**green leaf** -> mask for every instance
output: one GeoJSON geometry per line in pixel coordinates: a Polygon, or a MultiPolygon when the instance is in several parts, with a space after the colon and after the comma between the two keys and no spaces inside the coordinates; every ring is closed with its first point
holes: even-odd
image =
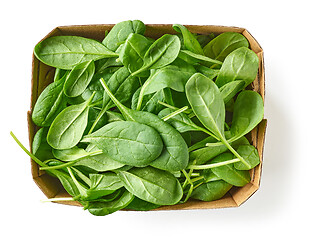
{"type": "Polygon", "coordinates": [[[210,131],[221,139],[225,138],[224,137],[225,108],[221,94],[218,88],[213,81],[208,78],[200,73],[196,73],[189,79],[186,85],[186,94],[189,102],[193,111],[202,124],[210,131]]]}
{"type": "Polygon", "coordinates": [[[180,58],[189,63],[190,64],[195,65],[200,64],[208,66],[210,66],[214,64],[222,65],[222,62],[214,59],[212,59],[203,55],[197,54],[187,50],[180,50],[179,54],[179,58],[180,58]]]}
{"type": "Polygon", "coordinates": [[[125,208],[128,209],[138,211],[147,211],[155,209],[159,207],[160,207],[160,205],[154,204],[143,200],[137,197],[134,197],[133,201],[125,208]]]}
{"type": "Polygon", "coordinates": [[[254,81],[257,75],[259,64],[259,60],[257,55],[251,50],[245,47],[241,47],[232,52],[228,55],[224,61],[217,77],[216,82],[217,86],[220,87],[230,82],[237,80],[242,80],[246,82],[245,86],[247,86],[254,81]]]}
{"type": "Polygon", "coordinates": [[[35,104],[32,114],[32,119],[34,123],[38,126],[50,126],[51,124],[59,113],[66,107],[66,102],[65,97],[63,91],[63,86],[66,75],[61,79],[48,85],[39,96],[35,104]]]}
{"type": "Polygon", "coordinates": [[[133,168],[127,172],[121,171],[117,173],[119,177],[123,183],[125,188],[130,192],[136,196],[141,199],[155,204],[162,205],[172,205],[178,203],[182,197],[183,194],[181,186],[177,179],[171,173],[150,167],[145,167],[143,168],[133,168]]]}
{"type": "Polygon", "coordinates": [[[107,49],[104,45],[99,42],[95,40],[81,37],[77,36],[54,36],[56,37],[51,37],[44,40],[35,46],[34,53],[37,58],[42,62],[50,66],[62,69],[71,69],[75,66],[83,62],[98,60],[104,58],[115,57],[119,55],[107,49]]]}
{"type": "Polygon", "coordinates": [[[145,34],[144,33],[146,28],[143,22],[136,20],[130,21],[132,20],[128,20],[128,21],[119,22],[112,28],[108,34],[104,39],[102,43],[109,49],[113,51],[115,51],[119,46],[122,43],[126,40],[131,33],[145,34]]]}
{"type": "Polygon", "coordinates": [[[232,185],[222,180],[216,180],[218,181],[213,181],[206,183],[204,183],[199,186],[195,189],[193,191],[191,195],[191,198],[197,199],[203,201],[213,201],[217,200],[221,198],[231,189],[232,185]]]}
{"type": "Polygon", "coordinates": [[[90,62],[84,62],[75,66],[70,72],[68,75],[64,84],[64,93],[69,97],[76,97],[80,95],[84,92],[91,81],[93,76],[95,72],[95,66],[93,61],[88,61],[90,62]]]}
{"type": "Polygon", "coordinates": [[[225,104],[227,104],[237,93],[243,89],[244,89],[246,82],[242,80],[235,80],[237,81],[230,82],[222,86],[220,89],[221,94],[225,104]]]}
{"type": "Polygon", "coordinates": [[[253,168],[259,164],[260,162],[260,160],[259,155],[257,150],[254,146],[250,145],[241,145],[237,148],[237,152],[246,160],[246,162],[250,164],[250,167],[248,167],[241,162],[234,163],[234,167],[239,170],[248,170],[253,168]]]}
{"type": "Polygon", "coordinates": [[[163,142],[164,146],[163,150],[161,154],[151,165],[157,168],[170,171],[178,171],[183,169],[187,166],[189,158],[188,149],[186,143],[178,131],[176,130],[170,125],[162,120],[157,116],[151,113],[138,111],[130,109],[126,107],[118,101],[108,88],[105,82],[101,78],[101,82],[105,90],[115,104],[121,112],[124,118],[128,121],[135,121],[144,124],[153,128],[159,133],[163,142]]]}
{"type": "Polygon", "coordinates": [[[186,63],[180,59],[176,59],[173,63],[160,69],[152,70],[151,74],[142,87],[145,96],[146,95],[155,92],[159,90],[167,87],[180,92],[184,92],[186,83],[191,76],[196,72],[193,66],[186,63]]]}
{"type": "Polygon", "coordinates": [[[173,62],[177,57],[180,50],[180,41],[178,37],[174,35],[165,34],[160,38],[155,41],[149,48],[145,54],[144,59],[144,63],[142,67],[138,70],[131,74],[134,75],[132,76],[139,74],[139,73],[148,69],[156,69],[161,68],[173,62]]]}
{"type": "Polygon", "coordinates": [[[184,26],[180,24],[174,24],[173,26],[174,30],[180,33],[182,33],[183,37],[184,45],[186,49],[192,52],[197,54],[204,55],[204,53],[202,47],[201,48],[200,44],[193,34],[184,26]]]}
{"type": "Polygon", "coordinates": [[[53,148],[58,149],[66,149],[71,148],[78,144],[82,137],[87,124],[89,107],[88,106],[92,98],[88,99],[90,100],[78,105],[72,105],[64,109],[55,119],[51,125],[47,137],[47,141],[53,148]]]}
{"type": "Polygon", "coordinates": [[[90,213],[97,216],[104,216],[112,213],[124,208],[134,199],[134,195],[130,193],[127,191],[126,191],[122,193],[121,196],[111,201],[104,202],[100,201],[97,201],[89,202],[86,208],[87,208],[90,213]]]}
{"type": "Polygon", "coordinates": [[[157,158],[162,153],[163,144],[159,134],[152,128],[146,125],[135,122],[127,121],[117,121],[106,125],[97,131],[89,135],[85,136],[82,140],[82,142],[87,142],[95,144],[100,149],[113,159],[122,163],[133,166],[145,166],[157,158]]]}
{"type": "Polygon", "coordinates": [[[132,73],[136,71],[142,67],[144,62],[143,60],[146,52],[152,43],[151,41],[150,41],[145,37],[139,34],[133,33],[131,33],[126,40],[119,54],[119,58],[120,60],[128,70],[132,73]]]}
{"type": "MultiPolygon", "coordinates": [[[[251,178],[249,172],[250,171],[238,170],[234,167],[234,164],[229,164],[224,166],[216,167],[211,169],[213,172],[215,174],[222,179],[230,184],[240,187],[244,186],[245,185],[250,182],[251,178]]],[[[224,153],[218,156],[210,162],[209,163],[211,164],[223,162],[229,160],[234,159],[234,158],[233,154],[229,153],[224,153]]]]}
{"type": "Polygon", "coordinates": [[[216,59],[223,62],[227,55],[228,55],[236,49],[242,47],[249,47],[249,45],[248,41],[242,34],[234,32],[226,32],[219,35],[212,40],[205,46],[203,50],[205,55],[211,58],[216,59]]]}
{"type": "Polygon", "coordinates": [[[264,112],[263,100],[261,96],[256,92],[249,90],[245,90],[240,93],[237,98],[234,105],[234,110],[232,123],[230,131],[232,136],[229,142],[232,142],[247,134],[252,130],[260,123],[263,118],[264,112]]]}
{"type": "Polygon", "coordinates": [[[45,160],[53,158],[52,149],[48,143],[47,142],[46,137],[48,132],[48,128],[42,127],[44,128],[40,128],[36,133],[33,139],[32,146],[32,153],[39,159],[44,161],[45,160]]]}

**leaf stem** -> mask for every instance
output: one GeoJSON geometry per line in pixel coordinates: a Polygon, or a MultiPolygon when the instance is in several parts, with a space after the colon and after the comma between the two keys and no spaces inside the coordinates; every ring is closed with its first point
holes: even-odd
{"type": "Polygon", "coordinates": [[[226,139],[222,138],[221,140],[224,145],[237,157],[240,161],[250,169],[251,168],[250,164],[248,164],[238,152],[230,145],[226,139]]]}
{"type": "Polygon", "coordinates": [[[177,115],[187,110],[188,108],[188,106],[184,106],[184,107],[177,110],[169,114],[162,118],[163,121],[166,121],[170,119],[171,118],[172,118],[177,115]]]}
{"type": "Polygon", "coordinates": [[[108,87],[103,78],[101,78],[100,81],[104,89],[114,103],[121,112],[124,117],[131,120],[131,121],[135,121],[132,117],[127,110],[125,106],[124,106],[117,100],[108,87]]]}
{"type": "MultiPolygon", "coordinates": [[[[204,169],[209,169],[222,166],[230,164],[241,161],[237,158],[236,158],[234,159],[233,159],[222,162],[210,164],[200,165],[190,165],[186,168],[189,169],[201,170],[204,169]]],[[[192,179],[191,181],[193,181],[192,179]]]]}
{"type": "Polygon", "coordinates": [[[42,167],[49,166],[47,165],[40,160],[24,147],[22,144],[13,133],[11,130],[10,134],[18,145],[22,148],[25,153],[26,151],[26,154],[40,166],[42,167]]]}
{"type": "MultiPolygon", "coordinates": [[[[164,106],[173,110],[177,110],[180,109],[176,107],[161,101],[158,101],[159,104],[164,106]]],[[[189,114],[193,113],[192,112],[192,110],[188,108],[188,109],[184,111],[184,113],[189,114]]]]}

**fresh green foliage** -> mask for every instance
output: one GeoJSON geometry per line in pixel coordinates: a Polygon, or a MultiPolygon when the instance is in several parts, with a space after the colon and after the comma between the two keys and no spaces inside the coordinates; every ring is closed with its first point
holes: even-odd
{"type": "Polygon", "coordinates": [[[238,48],[243,47],[249,47],[249,45],[248,41],[242,34],[234,32],[226,32],[219,35],[213,39],[205,46],[203,50],[205,55],[213,59],[219,60],[220,61],[224,61],[227,55],[228,55],[232,52],[238,48]]]}
{"type": "Polygon", "coordinates": [[[86,89],[92,79],[93,76],[95,72],[95,66],[93,61],[88,61],[90,62],[84,62],[75,66],[70,72],[68,75],[64,84],[64,93],[69,97],[76,97],[82,94],[86,89]]]}
{"type": "Polygon", "coordinates": [[[100,43],[95,40],[90,39],[76,36],[56,36],[48,38],[37,44],[34,50],[34,53],[37,58],[44,63],[50,66],[62,69],[71,69],[75,66],[83,62],[94,60],[98,60],[104,58],[115,57],[119,55],[107,49],[104,45],[100,43]]]}
{"type": "Polygon", "coordinates": [[[186,49],[192,52],[197,54],[204,55],[202,47],[201,48],[200,44],[193,34],[184,26],[180,24],[174,24],[173,27],[175,30],[176,31],[182,33],[184,45],[186,49]]]}
{"type": "Polygon", "coordinates": [[[251,181],[249,170],[260,164],[259,152],[245,137],[259,124],[263,117],[263,99],[258,93],[246,88],[256,77],[259,65],[259,58],[249,47],[247,39],[240,33],[228,32],[216,35],[212,33],[206,35],[190,32],[190,27],[174,23],[173,28],[178,34],[162,34],[157,40],[143,35],[147,27],[139,20],[118,22],[112,29],[101,36],[103,42],[78,36],[59,36],[47,38],[35,46],[34,54],[43,63],[55,68],[54,78],[48,77],[51,82],[40,94],[31,112],[33,122],[38,128],[32,142],[32,153],[27,150],[11,132],[12,137],[40,168],[53,177],[57,178],[71,197],[51,199],[47,201],[77,201],[93,215],[102,216],[124,209],[147,211],[166,205],[180,204],[193,199],[204,201],[214,201],[224,197],[233,186],[242,187],[251,181]]]}
{"type": "Polygon", "coordinates": [[[114,52],[119,46],[121,44],[126,40],[131,33],[144,34],[146,28],[145,27],[144,23],[138,20],[127,20],[129,21],[124,21],[119,23],[114,26],[104,39],[102,43],[109,49],[114,52]]]}
{"type": "Polygon", "coordinates": [[[174,61],[177,57],[179,53],[180,49],[180,41],[178,37],[174,35],[165,34],[151,45],[145,54],[143,59],[144,65],[138,70],[131,74],[133,75],[137,75],[139,73],[149,69],[157,69],[166,66],[174,61]]]}
{"type": "Polygon", "coordinates": [[[133,166],[144,166],[158,158],[162,151],[163,145],[160,135],[152,128],[146,125],[135,122],[127,121],[117,121],[108,124],[91,134],[86,136],[85,135],[81,142],[88,142],[95,145],[113,159],[122,163],[133,166]]]}
{"type": "Polygon", "coordinates": [[[245,47],[241,47],[230,53],[225,59],[220,70],[216,80],[216,84],[220,87],[230,82],[237,80],[242,80],[246,82],[245,86],[248,86],[252,82],[253,82],[256,77],[259,65],[259,60],[257,55],[251,50],[245,47]]]}
{"type": "Polygon", "coordinates": [[[119,171],[118,175],[120,179],[123,183],[125,188],[130,192],[143,200],[156,204],[161,205],[173,205],[179,202],[182,197],[182,189],[179,181],[175,178],[173,174],[151,167],[146,167],[142,168],[134,168],[128,171],[119,171]]]}
{"type": "Polygon", "coordinates": [[[66,76],[63,76],[61,79],[54,82],[47,86],[39,96],[33,110],[32,115],[32,119],[34,123],[38,126],[50,126],[53,121],[58,114],[66,107],[66,101],[63,90],[63,87],[66,76]]]}

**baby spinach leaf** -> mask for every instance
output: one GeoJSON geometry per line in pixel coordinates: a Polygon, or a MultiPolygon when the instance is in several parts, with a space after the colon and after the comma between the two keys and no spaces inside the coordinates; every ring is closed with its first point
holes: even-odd
{"type": "Polygon", "coordinates": [[[151,70],[151,74],[142,87],[144,95],[152,93],[164,88],[168,87],[176,91],[184,92],[184,87],[189,78],[193,75],[196,71],[194,67],[186,63],[180,59],[176,59],[173,63],[165,67],[159,68],[161,69],[151,70]]]}
{"type": "Polygon", "coordinates": [[[256,92],[249,90],[245,90],[240,93],[237,98],[234,105],[234,110],[232,123],[230,131],[232,135],[228,142],[232,142],[236,140],[250,132],[254,128],[258,125],[258,123],[263,119],[264,111],[263,100],[261,96],[256,92]]]}
{"type": "Polygon", "coordinates": [[[191,195],[192,198],[197,199],[203,201],[213,201],[217,200],[221,198],[231,189],[232,185],[222,180],[216,180],[218,181],[213,181],[206,183],[204,183],[199,186],[195,189],[193,191],[191,195]]]}
{"type": "Polygon", "coordinates": [[[197,54],[187,50],[180,50],[179,54],[179,58],[180,58],[189,63],[190,64],[195,65],[200,64],[208,66],[210,66],[214,64],[222,65],[222,62],[217,60],[212,59],[203,55],[197,54]]]}
{"type": "Polygon", "coordinates": [[[173,26],[174,30],[180,33],[182,33],[184,45],[186,49],[192,52],[197,54],[204,55],[203,49],[201,48],[200,44],[193,34],[184,26],[180,24],[174,24],[173,26]]]}
{"type": "Polygon", "coordinates": [[[95,72],[95,66],[93,61],[87,61],[89,62],[84,62],[77,65],[72,69],[68,75],[64,84],[64,93],[69,97],[76,97],[82,94],[90,83],[95,72]]]}
{"type": "Polygon", "coordinates": [[[55,119],[51,125],[47,137],[47,141],[49,145],[56,149],[66,149],[71,148],[78,144],[82,137],[85,129],[87,125],[89,106],[88,106],[92,99],[92,97],[83,103],[78,105],[72,105],[64,109],[55,119]]]}
{"type": "Polygon", "coordinates": [[[221,87],[227,83],[237,80],[242,80],[246,82],[245,86],[248,86],[256,78],[259,65],[259,60],[256,54],[251,50],[245,47],[241,47],[232,52],[227,56],[222,65],[216,80],[216,84],[221,87]]]}
{"type": "Polygon", "coordinates": [[[130,109],[126,107],[118,101],[108,88],[106,84],[102,78],[101,82],[106,92],[110,97],[115,104],[122,113],[124,118],[128,121],[135,121],[149,126],[155,129],[160,135],[162,139],[164,146],[163,150],[161,154],[156,160],[151,163],[152,166],[165,170],[172,171],[178,171],[183,169],[188,165],[189,156],[186,143],[180,134],[180,133],[167,123],[166,123],[157,116],[151,113],[138,111],[130,109]]]}
{"type": "Polygon", "coordinates": [[[222,86],[220,89],[221,94],[225,104],[227,104],[237,93],[243,89],[244,89],[246,82],[242,80],[237,80],[228,83],[222,86]]]}
{"type": "MultiPolygon", "coordinates": [[[[183,113],[180,113],[173,117],[172,117],[166,121],[168,123],[172,125],[175,129],[181,133],[191,131],[200,131],[201,128],[196,125],[187,115],[183,113]]],[[[174,112],[175,111],[169,108],[166,108],[164,109],[158,113],[159,118],[163,118],[168,115],[174,112]]]]}
{"type": "Polygon", "coordinates": [[[242,34],[234,32],[226,32],[219,35],[213,39],[205,46],[203,50],[205,55],[213,59],[219,60],[220,61],[224,61],[227,55],[228,55],[232,52],[238,48],[243,47],[249,47],[249,45],[248,41],[242,34]]]}
{"type": "Polygon", "coordinates": [[[94,200],[112,193],[116,190],[121,189],[119,188],[123,187],[123,183],[122,183],[117,175],[117,174],[110,172],[104,172],[106,173],[95,174],[91,174],[89,175],[90,181],[90,187],[87,191],[87,200],[94,200]]]}
{"type": "Polygon", "coordinates": [[[38,126],[50,126],[53,121],[58,114],[66,107],[66,100],[63,91],[63,86],[66,76],[63,77],[63,78],[59,80],[48,85],[39,96],[35,104],[32,114],[32,119],[34,123],[38,126]]]}
{"type": "Polygon", "coordinates": [[[119,22],[112,28],[108,34],[104,39],[102,43],[109,49],[114,52],[119,46],[122,43],[126,40],[131,33],[145,34],[144,33],[146,28],[143,22],[136,20],[130,21],[132,20],[128,20],[128,21],[119,22]]]}
{"type": "Polygon", "coordinates": [[[195,65],[195,69],[199,72],[201,73],[210,79],[213,79],[218,75],[219,71],[218,69],[214,69],[206,67],[207,66],[199,65],[195,65]]]}
{"type": "Polygon", "coordinates": [[[52,149],[48,143],[47,142],[46,137],[48,132],[48,128],[42,127],[44,128],[40,128],[36,133],[33,139],[32,146],[32,153],[38,158],[42,160],[45,160],[53,158],[52,149]]]}
{"type": "Polygon", "coordinates": [[[59,80],[63,78],[61,77],[64,77],[68,72],[67,70],[59,69],[61,68],[56,68],[54,76],[54,82],[58,81],[59,80]]]}
{"type": "Polygon", "coordinates": [[[104,216],[112,213],[124,208],[134,199],[134,195],[127,191],[124,191],[121,195],[121,196],[111,201],[92,201],[88,203],[86,208],[87,208],[90,213],[97,216],[104,216]]]}
{"type": "Polygon", "coordinates": [[[34,50],[35,56],[42,62],[50,66],[62,69],[71,69],[75,66],[83,62],[94,60],[98,60],[104,58],[115,57],[119,55],[107,49],[104,45],[99,42],[95,40],[81,37],[77,36],[56,36],[48,38],[37,44],[34,50]]]}
{"type": "MultiPolygon", "coordinates": [[[[143,97],[143,101],[142,101],[140,110],[150,112],[156,114],[161,110],[165,107],[158,103],[158,101],[160,101],[165,102],[169,97],[170,94],[171,96],[170,89],[162,89],[154,93],[146,95],[143,97]]],[[[141,88],[139,88],[134,94],[132,97],[131,109],[136,110],[137,105],[138,103],[138,99],[140,94],[141,88]]]]}
{"type": "Polygon", "coordinates": [[[117,173],[120,179],[123,183],[125,188],[130,192],[139,198],[145,201],[160,205],[172,205],[178,203],[182,197],[183,194],[181,186],[177,179],[171,173],[154,168],[148,166],[143,168],[134,168],[126,172],[124,171],[120,171],[117,173]]]}
{"type": "Polygon", "coordinates": [[[136,75],[148,69],[156,69],[161,68],[171,63],[177,58],[180,48],[180,41],[178,37],[174,35],[165,34],[160,38],[155,41],[149,48],[145,54],[144,59],[144,63],[142,67],[138,70],[133,73],[132,72],[132,76],[136,75]]]}
{"type": "MultiPolygon", "coordinates": [[[[213,172],[215,174],[222,179],[230,184],[240,187],[245,185],[250,182],[251,178],[249,172],[250,171],[238,170],[234,167],[234,164],[229,164],[224,166],[216,167],[211,169],[213,172]]],[[[229,153],[223,153],[211,161],[210,164],[218,163],[233,159],[234,158],[233,154],[229,153]]]]}
{"type": "Polygon", "coordinates": [[[250,164],[250,167],[248,167],[241,162],[234,163],[234,167],[239,170],[248,170],[253,168],[259,164],[260,162],[260,160],[259,155],[257,150],[254,146],[250,145],[241,145],[237,148],[237,152],[250,164]]]}
{"type": "Polygon", "coordinates": [[[147,211],[155,209],[159,207],[160,207],[160,205],[154,204],[143,200],[137,197],[134,197],[133,201],[125,208],[127,209],[139,211],[147,211]]]}
{"type": "Polygon", "coordinates": [[[213,81],[208,78],[200,73],[196,73],[189,79],[186,85],[186,95],[191,106],[193,111],[203,125],[214,134],[221,139],[225,138],[224,137],[225,108],[223,100],[220,92],[218,88],[213,81]]]}
{"type": "Polygon", "coordinates": [[[139,34],[133,33],[131,33],[126,40],[119,54],[119,58],[120,60],[128,70],[132,73],[136,71],[142,67],[144,62],[143,60],[146,52],[152,43],[151,41],[150,41],[145,37],[139,34]]]}
{"type": "Polygon", "coordinates": [[[127,121],[117,121],[106,125],[97,131],[89,135],[85,136],[82,140],[82,142],[87,142],[95,144],[100,149],[104,151],[110,157],[122,163],[133,166],[145,166],[157,158],[162,153],[163,144],[159,134],[152,128],[146,125],[135,122],[127,121]]]}
{"type": "MultiPolygon", "coordinates": [[[[126,67],[122,67],[115,72],[108,81],[108,86],[115,96],[116,97],[120,99],[118,100],[122,103],[127,101],[130,100],[134,93],[137,89],[139,85],[137,78],[130,75],[130,73],[126,67]]],[[[93,131],[98,122],[105,112],[109,109],[114,105],[110,98],[106,92],[103,92],[102,107],[101,111],[94,122],[88,133],[89,134],[93,131]]]]}

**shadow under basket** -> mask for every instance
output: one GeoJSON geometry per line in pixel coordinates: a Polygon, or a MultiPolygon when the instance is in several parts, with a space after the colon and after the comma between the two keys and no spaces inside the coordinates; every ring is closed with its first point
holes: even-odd
{"type": "MultiPolygon", "coordinates": [[[[263,119],[260,124],[247,135],[248,140],[257,148],[260,157],[261,163],[250,171],[252,181],[243,187],[234,187],[222,198],[218,200],[209,202],[205,202],[197,200],[190,200],[186,203],[170,206],[164,206],[154,210],[169,210],[192,209],[208,209],[234,207],[238,207],[253,195],[259,189],[263,162],[263,152],[266,126],[267,120],[263,119]]],[[[249,32],[244,28],[220,26],[196,25],[185,25],[191,32],[201,34],[211,34],[209,33],[219,34],[225,32],[237,32],[243,34],[249,41],[250,47],[257,55],[259,59],[259,66],[258,73],[256,78],[249,88],[259,93],[264,101],[265,91],[265,81],[263,55],[263,51],[259,44],[249,32]]],[[[32,122],[31,115],[33,108],[38,97],[45,87],[53,81],[55,69],[42,63],[33,54],[32,67],[31,92],[31,106],[28,112],[28,126],[30,146],[31,152],[33,138],[36,132],[39,128],[32,122]]],[[[90,38],[100,41],[104,38],[106,30],[110,30],[114,25],[110,24],[104,24],[100,25],[61,26],[54,29],[41,40],[53,36],[67,35],[80,36],[90,38]]],[[[37,185],[46,196],[48,198],[71,197],[64,189],[58,179],[54,178],[43,171],[39,170],[39,166],[31,159],[31,168],[33,179],[37,185]]],[[[172,34],[176,33],[170,24],[151,24],[146,26],[145,36],[157,38],[167,33],[172,34]]],[[[82,206],[78,202],[64,201],[59,203],[69,205],[82,206]]]]}

